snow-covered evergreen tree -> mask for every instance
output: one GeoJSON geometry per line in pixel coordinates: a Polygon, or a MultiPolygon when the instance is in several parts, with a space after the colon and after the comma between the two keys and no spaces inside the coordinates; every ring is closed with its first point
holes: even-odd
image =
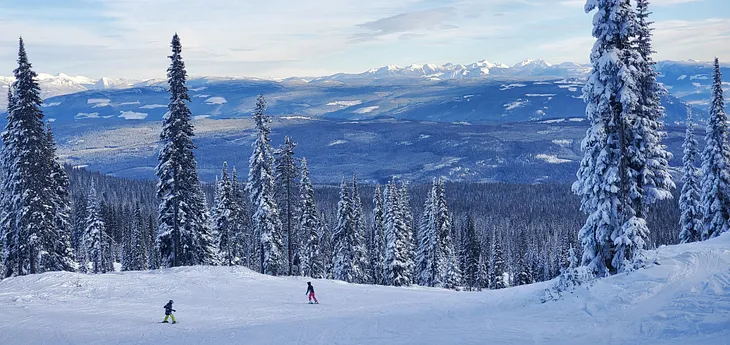
{"type": "Polygon", "coordinates": [[[68,185],[64,174],[59,174],[59,167],[55,157],[55,145],[49,145],[53,140],[52,134],[46,131],[43,124],[42,102],[36,74],[29,63],[22,38],[19,42],[18,61],[18,68],[14,70],[15,81],[11,84],[8,111],[8,119],[5,131],[2,135],[3,143],[2,157],[3,161],[3,195],[0,205],[0,224],[2,239],[4,277],[14,276],[63,270],[72,271],[75,260],[70,242],[70,228],[68,224],[68,185]]]}
{"type": "Polygon", "coordinates": [[[439,180],[436,185],[435,196],[434,198],[436,207],[437,230],[439,238],[440,260],[440,269],[442,277],[442,286],[446,288],[453,289],[461,286],[462,274],[459,266],[453,239],[452,234],[452,222],[451,215],[448,209],[445,194],[445,185],[443,181],[439,180]]]}
{"type": "Polygon", "coordinates": [[[702,155],[701,203],[704,228],[700,238],[704,240],[714,237],[728,230],[730,223],[730,148],[728,144],[728,136],[727,115],[724,109],[724,99],[722,85],[722,78],[718,59],[716,57],[714,66],[712,103],[710,107],[710,113],[705,137],[706,145],[702,155]]]}
{"type": "Polygon", "coordinates": [[[353,184],[351,200],[353,229],[354,233],[353,256],[353,266],[354,282],[363,284],[372,283],[369,253],[366,241],[366,231],[365,216],[358,186],[357,177],[353,175],[353,184]]]}
{"type": "Polygon", "coordinates": [[[507,283],[504,276],[507,271],[501,238],[495,233],[492,237],[492,251],[489,274],[490,289],[501,289],[507,287],[507,283]]]}
{"type": "Polygon", "coordinates": [[[682,187],[679,205],[681,216],[680,222],[681,230],[679,235],[679,239],[681,243],[700,241],[703,228],[702,225],[702,214],[699,201],[699,180],[700,172],[697,166],[697,162],[699,155],[697,141],[694,136],[694,125],[692,119],[692,114],[691,109],[688,105],[688,111],[684,144],[683,168],[682,187]]]}
{"type": "Polygon", "coordinates": [[[191,113],[187,104],[190,100],[186,85],[187,73],[181,55],[181,46],[179,36],[174,34],[171,45],[172,49],[171,64],[167,72],[170,96],[168,111],[164,118],[160,139],[162,146],[159,153],[156,175],[159,179],[157,195],[160,200],[158,212],[158,233],[156,244],[161,256],[163,266],[170,267],[214,263],[214,247],[212,241],[208,210],[197,172],[197,165],[193,152],[194,146],[192,139],[194,129],[191,120],[191,113]]]}
{"type": "Polygon", "coordinates": [[[403,210],[404,203],[401,201],[402,192],[393,179],[386,189],[385,197],[387,201],[385,207],[385,233],[386,247],[384,265],[384,285],[405,286],[412,284],[412,274],[413,268],[412,253],[412,236],[410,227],[406,223],[405,209],[403,210]]]}
{"type": "Polygon", "coordinates": [[[380,185],[376,185],[373,201],[373,212],[372,237],[370,253],[371,257],[371,265],[373,276],[373,284],[383,284],[384,274],[385,246],[385,230],[384,207],[383,197],[380,185]]]}
{"type": "Polygon", "coordinates": [[[109,271],[109,257],[108,253],[110,249],[108,244],[109,240],[106,231],[104,222],[100,214],[100,207],[95,187],[92,181],[87,200],[87,214],[86,229],[84,235],[85,258],[91,263],[90,273],[105,273],[109,271]]]}
{"type": "Polygon", "coordinates": [[[668,169],[668,162],[672,159],[672,155],[661,142],[667,136],[662,119],[665,115],[660,102],[660,95],[666,93],[664,87],[657,82],[657,74],[653,58],[652,41],[652,22],[647,19],[651,14],[648,8],[649,0],[636,0],[636,20],[633,47],[641,58],[629,60],[635,65],[637,75],[636,80],[639,92],[638,103],[638,114],[631,123],[633,135],[630,147],[635,152],[630,152],[632,159],[631,163],[632,168],[637,174],[637,185],[636,192],[631,193],[637,218],[646,218],[645,205],[652,204],[659,200],[671,199],[673,194],[669,191],[675,187],[668,169]]]}
{"type": "Polygon", "coordinates": [[[316,278],[324,278],[324,267],[321,259],[320,246],[320,221],[316,206],[313,186],[309,176],[309,170],[307,164],[306,157],[301,160],[301,177],[299,187],[301,213],[299,217],[298,227],[298,231],[302,236],[301,247],[299,252],[301,272],[301,275],[316,278]]]}
{"type": "Polygon", "coordinates": [[[464,223],[463,235],[463,243],[460,254],[462,261],[463,281],[465,286],[471,291],[480,289],[480,267],[481,247],[480,242],[477,236],[476,229],[473,219],[469,213],[464,223]]]}
{"type": "Polygon", "coordinates": [[[254,251],[258,261],[257,265],[263,274],[278,275],[286,273],[286,259],[283,247],[282,225],[275,199],[275,189],[273,169],[274,161],[269,137],[271,119],[265,114],[266,104],[263,96],[259,94],[253,117],[258,131],[257,138],[253,144],[253,151],[249,161],[249,174],[247,188],[250,202],[254,211],[252,222],[253,234],[258,241],[258,247],[254,251]]]}
{"type": "Polygon", "coordinates": [[[234,230],[232,240],[235,244],[233,247],[233,252],[238,259],[240,264],[250,268],[251,266],[250,258],[251,242],[251,218],[248,209],[244,188],[238,178],[235,166],[232,170],[231,182],[232,190],[233,207],[231,215],[231,228],[234,230]]]}
{"type": "Polygon", "coordinates": [[[333,278],[339,280],[350,282],[355,282],[356,267],[355,256],[356,240],[353,217],[352,200],[350,196],[349,188],[343,177],[341,185],[340,198],[337,208],[337,225],[333,235],[334,249],[333,253],[334,267],[333,278]]]}
{"type": "Polygon", "coordinates": [[[297,145],[291,138],[287,136],[284,143],[278,150],[274,151],[275,163],[275,178],[277,199],[281,212],[282,223],[284,230],[284,241],[287,253],[288,275],[294,274],[294,270],[295,254],[298,250],[299,245],[298,240],[299,236],[296,232],[296,221],[297,199],[296,195],[298,188],[297,181],[299,177],[299,172],[297,171],[296,160],[294,157],[294,149],[297,145]]]}
{"type": "Polygon", "coordinates": [[[416,275],[419,285],[426,286],[440,286],[442,281],[441,268],[442,262],[439,233],[439,229],[437,217],[437,185],[434,179],[432,187],[427,195],[418,233],[419,240],[416,255],[416,275]]]}
{"type": "Polygon", "coordinates": [[[228,175],[228,169],[227,162],[224,163],[221,176],[216,185],[215,205],[213,214],[214,232],[216,235],[216,242],[221,263],[225,265],[233,265],[238,263],[237,236],[236,232],[240,230],[234,227],[235,225],[233,218],[236,212],[235,208],[237,207],[234,199],[233,190],[233,184],[228,175]]]}
{"type": "MultiPolygon", "coordinates": [[[[634,267],[634,259],[639,259],[648,231],[644,219],[636,213],[636,199],[643,203],[649,201],[640,175],[646,178],[662,169],[657,165],[644,170],[649,159],[656,164],[661,158],[658,152],[663,150],[658,143],[659,134],[652,142],[637,143],[639,139],[648,135],[639,131],[655,130],[646,126],[634,127],[635,123],[643,121],[640,89],[636,79],[641,73],[637,66],[642,63],[642,57],[632,45],[632,39],[636,31],[634,11],[628,0],[589,0],[585,8],[587,12],[598,9],[593,21],[593,35],[596,39],[591,56],[593,70],[584,88],[584,97],[587,103],[586,114],[591,125],[582,144],[584,156],[577,174],[578,180],[573,186],[574,192],[582,197],[581,209],[589,216],[579,235],[583,248],[583,263],[594,275],[601,276],[628,269],[627,265],[634,267]],[[649,157],[649,150],[657,155],[649,157]]],[[[652,196],[659,196],[663,181],[656,180],[652,196]]]]}
{"type": "Polygon", "coordinates": [[[145,227],[141,212],[140,203],[137,201],[132,216],[132,227],[131,236],[132,238],[129,270],[146,270],[148,266],[147,250],[148,252],[147,243],[145,239],[145,227]]]}

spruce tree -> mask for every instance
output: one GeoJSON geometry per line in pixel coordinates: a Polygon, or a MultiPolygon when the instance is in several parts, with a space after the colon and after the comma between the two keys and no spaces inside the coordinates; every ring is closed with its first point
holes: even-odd
{"type": "Polygon", "coordinates": [[[333,279],[349,282],[354,282],[356,265],[354,261],[355,253],[355,234],[352,205],[348,186],[343,178],[341,183],[340,198],[337,208],[337,226],[334,231],[333,238],[334,251],[333,252],[334,268],[333,279]]]}
{"type": "Polygon", "coordinates": [[[254,213],[252,218],[252,227],[257,247],[254,251],[258,261],[257,265],[263,274],[279,275],[287,272],[285,265],[286,258],[283,249],[282,225],[279,216],[279,211],[276,204],[275,197],[273,167],[273,159],[269,136],[271,119],[265,113],[266,103],[263,96],[259,95],[253,117],[258,131],[257,138],[253,144],[253,151],[249,161],[249,173],[247,189],[254,213]]]}
{"type": "Polygon", "coordinates": [[[141,202],[137,201],[132,216],[132,228],[131,235],[132,239],[131,254],[131,261],[130,270],[146,270],[148,266],[147,251],[147,244],[145,238],[145,233],[144,224],[141,212],[140,203],[141,202]]]}
{"type": "Polygon", "coordinates": [[[324,269],[321,256],[320,241],[320,221],[316,207],[313,187],[309,175],[306,158],[303,158],[301,164],[300,197],[301,213],[299,219],[299,233],[303,236],[300,254],[300,259],[301,275],[316,278],[324,278],[324,269]]]}
{"type": "Polygon", "coordinates": [[[434,199],[435,203],[437,229],[439,245],[439,262],[441,275],[442,286],[446,288],[453,289],[461,286],[462,274],[459,267],[455,247],[452,238],[452,227],[451,216],[447,204],[445,194],[445,186],[443,180],[439,180],[436,184],[434,199]]]}
{"type": "Polygon", "coordinates": [[[473,219],[469,213],[464,223],[463,237],[464,239],[461,253],[462,261],[463,279],[465,286],[469,288],[469,290],[477,290],[481,287],[479,282],[480,268],[481,246],[477,236],[476,229],[473,219]]]}
{"type": "Polygon", "coordinates": [[[436,201],[437,193],[437,187],[435,179],[431,189],[427,194],[418,234],[419,239],[416,256],[416,276],[420,285],[425,286],[437,286],[441,284],[441,260],[440,240],[438,232],[437,207],[436,201]]]}
{"type": "Polygon", "coordinates": [[[284,229],[284,238],[287,254],[288,275],[293,275],[294,258],[294,254],[298,249],[299,244],[297,240],[298,236],[296,232],[296,210],[298,206],[296,200],[298,173],[294,156],[294,149],[296,145],[291,138],[287,136],[284,143],[278,150],[274,151],[275,163],[275,177],[277,197],[278,204],[281,210],[282,221],[284,229]]]}
{"type": "Polygon", "coordinates": [[[59,166],[55,158],[55,145],[49,145],[53,140],[52,134],[46,131],[43,124],[42,102],[36,74],[29,63],[22,38],[19,41],[18,68],[14,70],[15,81],[11,84],[6,129],[2,135],[3,143],[3,196],[1,201],[0,228],[2,228],[3,270],[2,276],[6,277],[64,270],[73,272],[74,258],[70,242],[70,228],[68,224],[68,180],[64,180],[65,174],[59,174],[59,166]]]}
{"type": "Polygon", "coordinates": [[[109,271],[109,262],[110,258],[108,254],[110,247],[108,244],[109,239],[106,233],[105,225],[100,213],[100,207],[95,186],[92,181],[87,200],[87,216],[86,227],[84,235],[85,259],[91,263],[91,268],[90,273],[105,273],[109,271]]]}
{"type": "Polygon", "coordinates": [[[191,120],[191,113],[187,104],[190,100],[186,84],[187,74],[181,55],[181,46],[179,37],[175,33],[171,43],[172,51],[171,64],[167,71],[170,97],[168,112],[164,117],[160,140],[162,147],[159,153],[156,175],[159,179],[157,194],[160,201],[158,212],[158,233],[156,244],[161,256],[163,266],[168,267],[209,264],[214,263],[214,248],[212,242],[208,210],[197,172],[197,164],[193,151],[195,147],[192,140],[194,130],[191,120]]]}
{"type": "Polygon", "coordinates": [[[229,179],[227,162],[224,162],[220,180],[217,181],[215,200],[215,205],[213,214],[214,232],[216,235],[216,242],[221,263],[225,265],[233,265],[237,263],[236,250],[236,230],[234,227],[233,217],[235,213],[235,205],[233,193],[233,185],[229,179]]]}
{"type": "Polygon", "coordinates": [[[370,261],[366,239],[366,231],[365,216],[358,186],[357,178],[354,174],[351,202],[352,206],[353,237],[354,241],[353,246],[354,282],[364,284],[371,283],[370,261]]]}
{"type": "Polygon", "coordinates": [[[507,271],[501,237],[495,233],[492,237],[492,251],[490,267],[490,278],[489,276],[490,284],[490,289],[500,289],[508,287],[503,276],[507,271]]]}
{"type": "Polygon", "coordinates": [[[702,155],[702,179],[701,186],[702,190],[701,201],[704,228],[700,238],[704,240],[714,237],[728,230],[730,223],[730,176],[730,147],[728,143],[728,136],[727,115],[724,109],[724,101],[722,85],[722,79],[719,62],[716,57],[714,66],[712,102],[710,108],[710,113],[705,137],[706,145],[702,155]]]}
{"type": "Polygon", "coordinates": [[[636,50],[640,58],[631,60],[636,67],[638,89],[639,93],[638,102],[638,114],[632,122],[634,134],[632,138],[631,149],[635,151],[632,155],[632,170],[638,173],[636,193],[632,193],[636,215],[640,218],[646,218],[645,205],[652,204],[659,200],[671,199],[673,194],[669,191],[675,187],[668,169],[668,162],[672,159],[672,155],[661,142],[667,135],[664,129],[663,117],[665,116],[664,109],[661,105],[660,95],[666,93],[664,87],[657,82],[658,73],[655,69],[655,63],[651,55],[655,53],[652,49],[652,22],[647,19],[651,14],[648,9],[649,0],[636,0],[636,20],[635,37],[632,48],[636,50]]]}
{"type": "Polygon", "coordinates": [[[403,214],[408,211],[402,209],[405,204],[401,199],[403,194],[393,179],[386,189],[385,197],[387,201],[385,207],[385,233],[386,247],[384,265],[384,284],[395,286],[407,286],[413,283],[412,276],[413,265],[412,256],[412,236],[410,227],[406,223],[407,217],[403,214]]]}
{"type": "MultiPolygon", "coordinates": [[[[590,125],[582,144],[584,155],[577,174],[578,179],[573,186],[574,192],[582,197],[581,209],[589,216],[579,234],[583,249],[583,263],[595,276],[602,276],[632,268],[640,256],[648,231],[642,215],[636,212],[637,199],[642,203],[649,201],[642,198],[636,199],[636,195],[646,195],[638,175],[649,176],[653,170],[644,170],[648,160],[648,147],[640,148],[637,140],[649,133],[639,133],[634,124],[642,121],[641,91],[636,79],[640,74],[636,66],[643,59],[631,42],[635,32],[635,16],[629,0],[592,0],[586,6],[586,12],[599,9],[594,18],[593,36],[597,39],[590,57],[593,69],[584,88],[584,98],[587,103],[586,112],[590,125]]],[[[652,161],[661,158],[651,156],[652,161]]]]}
{"type": "Polygon", "coordinates": [[[692,121],[691,107],[688,107],[685,138],[683,146],[684,150],[683,163],[682,189],[679,204],[681,214],[679,239],[681,243],[686,243],[699,241],[702,233],[702,214],[699,202],[699,180],[700,172],[696,164],[699,154],[697,141],[694,136],[694,125],[692,121]]]}
{"type": "Polygon", "coordinates": [[[251,240],[251,217],[248,211],[248,206],[243,187],[238,179],[236,167],[232,169],[231,183],[232,187],[233,208],[231,216],[232,228],[234,231],[234,235],[232,239],[235,244],[233,248],[236,257],[240,260],[240,264],[245,266],[251,268],[250,258],[251,240]]]}
{"type": "Polygon", "coordinates": [[[373,277],[373,283],[380,285],[384,284],[383,280],[384,274],[385,244],[385,230],[384,207],[383,197],[380,185],[376,185],[373,201],[373,221],[371,233],[372,233],[372,238],[370,251],[371,259],[371,266],[373,277]]]}

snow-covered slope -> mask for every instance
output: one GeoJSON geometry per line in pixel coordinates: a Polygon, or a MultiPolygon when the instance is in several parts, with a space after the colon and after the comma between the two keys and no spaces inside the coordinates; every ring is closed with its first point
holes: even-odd
{"type": "Polygon", "coordinates": [[[650,268],[597,281],[588,289],[581,288],[558,302],[539,303],[549,282],[495,291],[459,292],[425,288],[402,288],[356,285],[333,281],[313,280],[321,305],[307,305],[305,296],[306,278],[282,278],[263,276],[242,268],[210,267],[192,267],[146,272],[119,273],[93,276],[68,273],[53,273],[0,280],[0,343],[5,344],[323,344],[697,344],[726,344],[730,338],[730,233],[707,242],[661,248],[649,254],[658,262],[650,268]],[[173,298],[179,325],[161,324],[163,304],[173,298]]]}

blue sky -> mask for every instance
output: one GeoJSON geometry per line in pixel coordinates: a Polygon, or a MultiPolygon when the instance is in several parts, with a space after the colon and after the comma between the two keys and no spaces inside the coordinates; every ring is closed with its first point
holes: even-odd
{"type": "MultiPolygon", "coordinates": [[[[593,40],[590,36],[593,13],[587,14],[582,10],[585,0],[215,0],[0,0],[0,75],[10,75],[15,63],[18,35],[24,37],[31,61],[39,72],[77,75],[142,78],[163,77],[168,64],[169,42],[173,33],[178,32],[182,38],[184,56],[190,75],[275,77],[324,75],[340,72],[354,73],[388,64],[407,65],[414,63],[469,63],[483,59],[511,65],[528,58],[541,58],[554,63],[566,61],[587,62],[593,40]]],[[[730,62],[730,0],[652,0],[655,25],[655,48],[658,60],[710,60],[715,56],[730,62]]]]}

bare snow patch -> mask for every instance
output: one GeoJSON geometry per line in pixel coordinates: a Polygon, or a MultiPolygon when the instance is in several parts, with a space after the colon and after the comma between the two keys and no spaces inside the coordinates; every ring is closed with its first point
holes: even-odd
{"type": "Polygon", "coordinates": [[[167,105],[159,104],[147,104],[149,105],[144,105],[139,108],[142,109],[150,109],[163,108],[167,108],[167,105]]]}
{"type": "Polygon", "coordinates": [[[358,105],[362,103],[360,100],[340,100],[336,101],[330,102],[325,105],[329,106],[334,106],[349,107],[358,105]]]}
{"type": "Polygon", "coordinates": [[[557,155],[545,154],[538,154],[534,157],[538,159],[539,159],[551,164],[559,164],[572,162],[570,160],[562,159],[558,158],[557,155]]]}
{"type": "Polygon", "coordinates": [[[678,77],[677,80],[683,80],[687,78],[687,75],[682,75],[678,77]]]}
{"type": "Polygon", "coordinates": [[[111,106],[111,100],[109,99],[97,98],[93,98],[91,99],[87,99],[87,104],[93,105],[92,108],[101,107],[111,106]]]}
{"type": "Polygon", "coordinates": [[[562,123],[566,121],[565,119],[548,119],[550,120],[546,120],[539,122],[545,124],[549,124],[562,123]]]}
{"type": "Polygon", "coordinates": [[[310,117],[302,116],[283,116],[282,119],[289,120],[311,120],[311,118],[310,117]]]}
{"type": "Polygon", "coordinates": [[[96,118],[100,118],[99,113],[95,112],[93,113],[78,113],[75,115],[75,119],[81,119],[96,118]]]}
{"type": "Polygon", "coordinates": [[[369,113],[379,108],[379,106],[368,106],[370,107],[366,107],[355,110],[352,112],[359,114],[364,114],[369,113]]]}
{"type": "Polygon", "coordinates": [[[443,157],[439,163],[431,163],[425,164],[423,170],[426,171],[432,171],[448,167],[462,160],[462,158],[456,157],[443,157]]]}
{"type": "Polygon", "coordinates": [[[556,95],[557,94],[527,94],[524,96],[529,97],[552,97],[556,95]]]}
{"type": "Polygon", "coordinates": [[[58,106],[62,103],[60,102],[52,102],[48,103],[44,103],[43,106],[44,107],[53,107],[58,106]]]}
{"type": "Polygon", "coordinates": [[[528,85],[519,83],[512,83],[514,84],[510,84],[506,85],[504,84],[500,86],[500,90],[502,90],[502,91],[520,87],[525,87],[528,85]]]}
{"type": "Polygon", "coordinates": [[[227,103],[227,101],[224,97],[220,97],[216,96],[217,97],[211,97],[207,99],[204,101],[206,104],[215,105],[221,105],[227,103]]]}
{"type": "Polygon", "coordinates": [[[505,110],[511,110],[522,107],[528,104],[529,102],[529,100],[519,99],[518,100],[513,102],[504,104],[505,110]]]}
{"type": "Polygon", "coordinates": [[[573,143],[574,141],[571,139],[556,139],[551,141],[553,142],[552,143],[560,146],[566,148],[570,147],[573,143]]]}
{"type": "Polygon", "coordinates": [[[133,102],[123,102],[118,104],[119,106],[132,105],[137,105],[141,103],[139,101],[135,101],[133,102]]]}
{"type": "Polygon", "coordinates": [[[339,145],[347,143],[347,141],[346,140],[338,139],[340,140],[336,140],[331,142],[326,146],[332,146],[339,145]]]}
{"type": "Polygon", "coordinates": [[[118,116],[127,120],[141,120],[145,119],[148,115],[147,113],[136,112],[132,111],[120,111],[121,114],[118,116]]]}

